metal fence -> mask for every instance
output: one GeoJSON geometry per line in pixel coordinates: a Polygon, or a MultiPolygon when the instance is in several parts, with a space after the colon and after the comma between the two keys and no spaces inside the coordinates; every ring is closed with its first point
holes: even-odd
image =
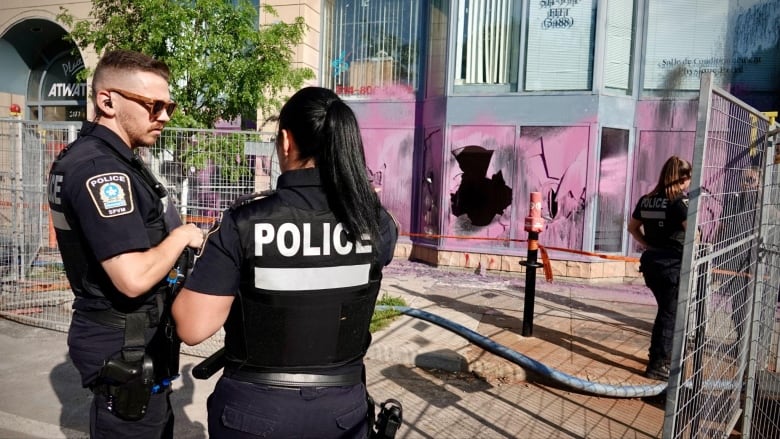
{"type": "Polygon", "coordinates": [[[777,224],[780,213],[780,164],[776,164],[774,142],[776,131],[766,116],[713,85],[711,74],[702,78],[687,232],[683,262],[671,374],[667,395],[664,438],[727,438],[738,429],[744,438],[777,438],[780,431],[780,378],[777,368],[778,322],[776,313],[780,286],[780,229],[777,224]]]}
{"type": "MultiPolygon", "coordinates": [[[[65,276],[53,229],[50,224],[46,192],[48,169],[61,149],[76,138],[80,124],[31,122],[0,118],[0,315],[24,323],[67,332],[71,314],[72,294],[65,276]]],[[[166,186],[170,196],[185,222],[192,222],[207,230],[224,209],[239,195],[273,188],[279,170],[270,133],[223,130],[190,130],[167,128],[154,147],[139,149],[139,153],[157,176],[166,186]]],[[[194,347],[185,347],[184,352],[206,357],[220,347],[222,334],[218,333],[214,338],[194,347]]]]}

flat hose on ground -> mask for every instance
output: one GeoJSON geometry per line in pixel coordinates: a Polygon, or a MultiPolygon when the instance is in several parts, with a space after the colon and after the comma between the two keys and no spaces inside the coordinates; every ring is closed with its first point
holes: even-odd
{"type": "Polygon", "coordinates": [[[451,321],[422,310],[401,306],[378,305],[375,310],[393,310],[409,316],[428,321],[459,335],[483,349],[559,383],[586,392],[597,395],[628,398],[646,397],[660,395],[667,387],[667,383],[651,385],[633,385],[621,386],[588,381],[562,372],[541,363],[491,340],[463,326],[451,321]]]}

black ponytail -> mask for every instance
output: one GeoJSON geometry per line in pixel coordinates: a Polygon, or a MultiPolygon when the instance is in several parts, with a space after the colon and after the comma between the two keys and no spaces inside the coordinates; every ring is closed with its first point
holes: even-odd
{"type": "Polygon", "coordinates": [[[345,103],[331,90],[318,87],[307,87],[294,94],[283,107],[279,116],[279,130],[287,129],[294,138],[302,160],[313,158],[321,176],[323,186],[328,198],[330,206],[339,221],[343,223],[352,241],[365,234],[369,235],[373,242],[377,242],[379,235],[379,218],[380,204],[377,194],[369,183],[362,140],[356,117],[350,107],[345,103]]]}

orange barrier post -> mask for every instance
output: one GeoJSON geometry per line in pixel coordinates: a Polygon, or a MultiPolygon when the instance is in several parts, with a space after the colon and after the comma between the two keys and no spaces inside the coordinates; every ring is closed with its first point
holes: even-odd
{"type": "Polygon", "coordinates": [[[533,335],[533,321],[535,297],[536,270],[544,265],[537,262],[538,244],[539,233],[544,230],[544,220],[541,216],[541,201],[542,197],[540,192],[532,192],[530,195],[530,204],[529,215],[525,219],[525,229],[528,233],[527,258],[525,262],[521,261],[520,264],[526,267],[526,274],[525,293],[523,317],[522,335],[527,337],[533,335]]]}

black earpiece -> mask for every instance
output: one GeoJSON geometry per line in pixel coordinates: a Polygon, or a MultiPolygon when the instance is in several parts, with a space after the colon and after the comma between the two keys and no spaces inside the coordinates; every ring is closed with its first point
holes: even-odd
{"type": "Polygon", "coordinates": [[[112,108],[112,104],[111,100],[106,100],[105,102],[104,100],[104,105],[109,108],[112,108]]]}

